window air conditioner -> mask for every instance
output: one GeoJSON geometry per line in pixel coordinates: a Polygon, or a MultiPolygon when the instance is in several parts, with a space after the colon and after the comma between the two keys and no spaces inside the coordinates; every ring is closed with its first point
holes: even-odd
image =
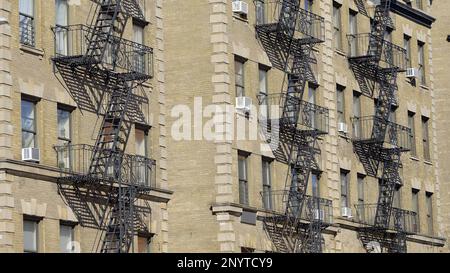
{"type": "Polygon", "coordinates": [[[416,78],[418,74],[418,72],[416,68],[407,68],[406,75],[407,78],[416,78]]]}
{"type": "Polygon", "coordinates": [[[233,12],[246,15],[248,14],[248,4],[246,2],[242,1],[233,1],[232,4],[232,8],[233,12]]]}
{"type": "Polygon", "coordinates": [[[22,160],[28,162],[40,162],[40,150],[37,148],[23,148],[22,151],[22,160]]]}
{"type": "Polygon", "coordinates": [[[341,133],[348,133],[348,127],[346,123],[340,122],[338,124],[338,131],[341,133]]]}
{"type": "Polygon", "coordinates": [[[324,218],[324,210],[315,209],[314,212],[314,220],[324,220],[325,216],[324,218]]]}
{"type": "Polygon", "coordinates": [[[341,211],[341,216],[343,217],[350,218],[354,217],[352,216],[352,212],[351,208],[347,207],[343,207],[341,211]]]}
{"type": "Polygon", "coordinates": [[[251,111],[252,103],[252,99],[248,97],[237,97],[236,100],[236,109],[242,111],[246,113],[248,113],[251,111]]]}

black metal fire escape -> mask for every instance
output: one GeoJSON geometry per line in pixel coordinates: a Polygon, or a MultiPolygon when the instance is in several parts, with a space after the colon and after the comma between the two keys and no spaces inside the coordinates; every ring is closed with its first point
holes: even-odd
{"type": "Polygon", "coordinates": [[[259,97],[261,107],[268,107],[269,116],[261,117],[260,121],[271,148],[277,160],[287,164],[289,169],[284,189],[280,191],[268,192],[263,192],[262,196],[266,203],[270,203],[267,214],[264,218],[264,225],[267,232],[278,252],[322,252],[322,230],[331,223],[331,202],[317,197],[307,196],[308,181],[313,170],[320,170],[316,158],[319,153],[317,139],[320,135],[328,133],[328,110],[303,100],[305,87],[308,82],[317,84],[311,65],[315,61],[312,50],[314,46],[324,41],[324,19],[310,12],[300,8],[300,0],[284,0],[282,1],[266,1],[264,9],[269,16],[268,21],[257,24],[256,31],[261,43],[274,67],[284,72],[288,81],[287,88],[280,94],[263,95],[259,97]]]}
{"type": "MultiPolygon", "coordinates": [[[[406,62],[406,50],[391,43],[384,38],[385,32],[395,27],[390,14],[392,0],[381,0],[375,8],[374,15],[372,22],[371,33],[348,35],[349,43],[349,62],[363,94],[375,99],[375,113],[373,117],[354,118],[353,123],[353,140],[354,148],[368,175],[379,179],[379,194],[377,204],[357,207],[358,215],[362,225],[359,231],[359,235],[365,247],[369,248],[377,244],[383,252],[406,252],[406,236],[417,229],[417,221],[415,214],[393,207],[395,187],[402,184],[399,170],[402,166],[401,159],[401,153],[409,150],[411,146],[411,129],[392,123],[390,117],[392,107],[398,105],[397,98],[397,75],[405,70],[406,62]]],[[[363,0],[354,0],[360,13],[369,17],[368,11],[363,0]]]]}
{"type": "MultiPolygon", "coordinates": [[[[145,219],[151,212],[147,200],[151,187],[144,181],[150,167],[154,167],[153,163],[136,156],[132,156],[125,153],[133,123],[147,124],[141,108],[142,104],[149,104],[144,92],[138,93],[143,83],[152,77],[152,49],[123,38],[125,27],[131,17],[145,21],[142,9],[137,0],[94,0],[91,10],[93,15],[90,26],[80,25],[54,27],[56,53],[52,60],[66,88],[81,110],[98,114],[103,120],[94,146],[82,145],[75,147],[59,147],[59,160],[63,159],[62,175],[58,180],[59,191],[73,211],[82,226],[99,229],[99,234],[96,251],[107,253],[126,253],[130,251],[134,237],[139,232],[149,232],[145,219]]],[[[91,129],[90,124],[85,124],[87,129],[91,129]]]]}

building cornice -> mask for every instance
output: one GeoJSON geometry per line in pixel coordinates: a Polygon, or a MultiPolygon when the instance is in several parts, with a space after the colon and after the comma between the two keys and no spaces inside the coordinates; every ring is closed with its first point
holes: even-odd
{"type": "Polygon", "coordinates": [[[433,23],[437,20],[433,17],[420,10],[414,8],[403,3],[397,1],[393,1],[391,8],[391,11],[412,21],[428,28],[431,28],[433,23]]]}

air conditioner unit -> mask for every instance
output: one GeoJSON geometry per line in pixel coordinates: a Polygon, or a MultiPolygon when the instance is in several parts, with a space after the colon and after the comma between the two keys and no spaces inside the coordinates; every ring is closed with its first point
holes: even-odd
{"type": "Polygon", "coordinates": [[[236,100],[236,109],[242,111],[246,113],[248,113],[251,111],[252,103],[252,99],[248,97],[237,97],[236,100]]]}
{"type": "Polygon", "coordinates": [[[351,208],[347,207],[342,207],[341,214],[342,217],[350,218],[354,217],[352,216],[352,212],[351,208]]]}
{"type": "Polygon", "coordinates": [[[324,210],[315,209],[314,212],[314,220],[324,220],[325,216],[324,218],[325,215],[324,210]]]}
{"type": "Polygon", "coordinates": [[[415,68],[407,68],[406,73],[406,77],[409,78],[416,78],[418,75],[418,70],[415,68]]]}
{"type": "Polygon", "coordinates": [[[40,162],[40,150],[37,148],[23,148],[22,151],[22,159],[23,161],[32,162],[40,162]]]}
{"type": "Polygon", "coordinates": [[[348,133],[348,127],[346,123],[340,122],[338,124],[338,131],[341,133],[348,133]]]}
{"type": "Polygon", "coordinates": [[[248,4],[246,2],[242,1],[233,1],[232,4],[232,11],[236,13],[247,15],[248,13],[248,4]]]}

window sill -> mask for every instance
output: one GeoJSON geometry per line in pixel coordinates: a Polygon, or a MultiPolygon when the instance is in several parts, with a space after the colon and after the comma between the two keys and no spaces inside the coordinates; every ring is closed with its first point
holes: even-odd
{"type": "Polygon", "coordinates": [[[424,162],[427,166],[428,165],[432,166],[433,164],[433,162],[426,160],[424,160],[424,162]]]}
{"type": "Polygon", "coordinates": [[[419,85],[421,89],[428,90],[429,90],[429,87],[425,85],[421,84],[419,85]]]}
{"type": "Polygon", "coordinates": [[[416,156],[411,156],[410,159],[414,161],[419,162],[420,161],[419,158],[415,157],[416,156]]]}
{"type": "Polygon", "coordinates": [[[42,59],[44,55],[44,50],[29,46],[28,45],[20,44],[20,49],[22,52],[23,53],[21,54],[26,53],[38,56],[42,59]]]}
{"type": "Polygon", "coordinates": [[[343,50],[339,49],[334,49],[335,53],[337,53],[337,54],[342,56],[346,58],[347,58],[347,55],[343,50]]]}
{"type": "Polygon", "coordinates": [[[349,134],[348,133],[338,132],[338,136],[347,140],[351,140],[351,138],[349,134]]]}
{"type": "Polygon", "coordinates": [[[233,18],[246,23],[248,24],[249,23],[248,19],[245,19],[241,17],[237,14],[235,13],[233,13],[233,18]]]}

